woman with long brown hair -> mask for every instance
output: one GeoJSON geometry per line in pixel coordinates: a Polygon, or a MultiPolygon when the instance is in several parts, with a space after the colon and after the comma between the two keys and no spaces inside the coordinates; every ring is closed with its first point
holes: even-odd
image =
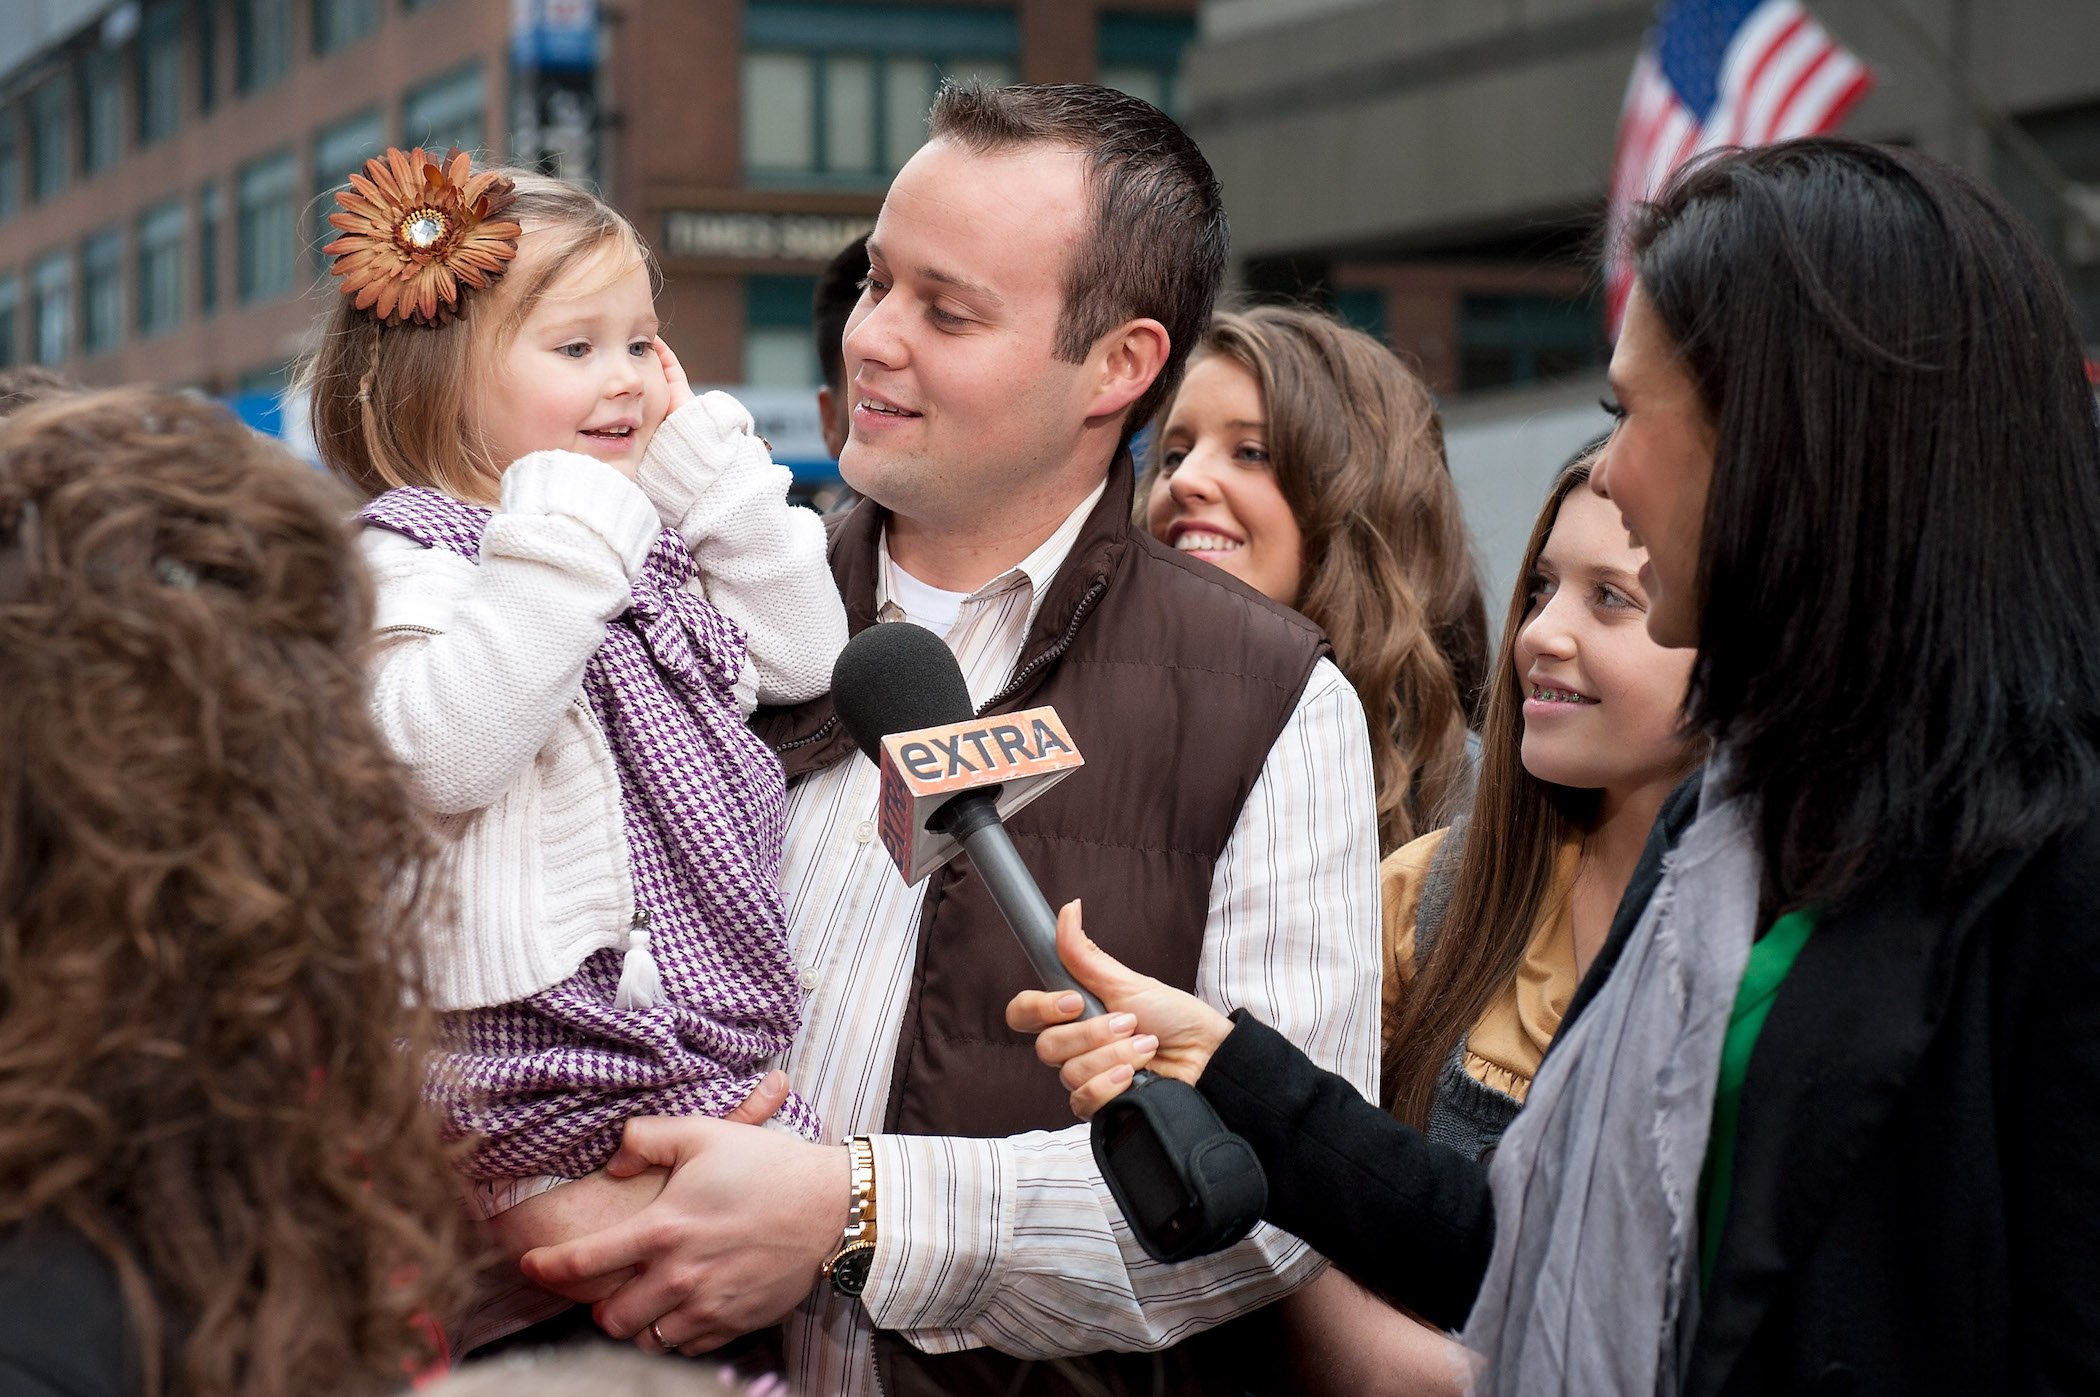
{"type": "Polygon", "coordinates": [[[1369,718],[1382,853],[1396,848],[1463,802],[1472,774],[1468,751],[1469,710],[1486,675],[1485,611],[1432,397],[1426,385],[1378,341],[1314,311],[1279,304],[1214,315],[1156,432],[1142,492],[1150,531],[1170,548],[1223,569],[1321,626],[1369,718]]]}
{"type": "Polygon", "coordinates": [[[0,1070],[0,1389],[206,1397],[388,1392],[432,1363],[460,1271],[451,1171],[421,1097],[425,1020],[413,918],[428,842],[405,777],[367,717],[361,662],[372,606],[337,489],[218,409],[178,395],[122,391],[31,406],[0,427],[0,1070]]]}
{"type": "MultiPolygon", "coordinates": [[[[1469,815],[1392,853],[1381,867],[1385,942],[1382,1099],[1398,1118],[1477,1161],[1491,1153],[1518,1110],[1585,969],[1598,953],[1664,798],[1698,761],[1704,743],[1687,732],[1680,717],[1692,654],[1660,647],[1644,630],[1648,602],[1638,574],[1646,555],[1630,545],[1614,510],[1586,489],[1601,441],[1585,448],[1561,470],[1528,539],[1487,695],[1480,780],[1469,815]]],[[[1445,1340],[1332,1269],[1285,1302],[1297,1386],[1307,1392],[1395,1394],[1445,1390],[1458,1375],[1445,1340]]]]}

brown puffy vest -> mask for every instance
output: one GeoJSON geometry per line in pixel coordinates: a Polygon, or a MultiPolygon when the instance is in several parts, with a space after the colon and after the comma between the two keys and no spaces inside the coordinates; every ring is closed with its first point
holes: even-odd
{"type": "MultiPolygon", "coordinates": [[[[1087,764],[1005,823],[1052,905],[1083,897],[1090,936],[1126,963],[1173,985],[1194,985],[1213,875],[1246,798],[1326,644],[1317,627],[1214,569],[1182,558],[1130,524],[1134,474],[1126,453],[1045,596],[1009,683],[983,711],[1054,705],[1087,764]]],[[[884,1128],[892,1132],[990,1138],[1072,1125],[1066,1090],[1003,1019],[1010,994],[1037,984],[1019,946],[964,857],[930,874],[884,1128]]],[[[886,1394],[1209,1392],[1193,1344],[1162,1353],[1029,1362],[982,1349],[935,1357],[879,1331],[876,1358],[886,1394]]],[[[827,698],[758,714],[753,726],[780,752],[790,781],[854,756],[856,750],[827,698]]],[[[884,514],[865,500],[833,530],[830,558],[854,633],[875,623],[877,544],[884,514]]]]}

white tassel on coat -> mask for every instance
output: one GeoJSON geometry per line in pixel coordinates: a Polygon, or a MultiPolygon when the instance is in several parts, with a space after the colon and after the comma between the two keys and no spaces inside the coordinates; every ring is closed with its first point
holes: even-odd
{"type": "Polygon", "coordinates": [[[666,997],[659,968],[651,953],[648,927],[649,917],[647,911],[637,911],[630,926],[628,947],[624,955],[621,974],[614,998],[614,1008],[622,1010],[646,1010],[663,1003],[666,997]]]}

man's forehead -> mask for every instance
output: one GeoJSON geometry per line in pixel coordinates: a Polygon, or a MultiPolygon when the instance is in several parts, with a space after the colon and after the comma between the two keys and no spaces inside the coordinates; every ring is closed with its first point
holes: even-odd
{"type": "Polygon", "coordinates": [[[1086,224],[1084,157],[1076,150],[1047,143],[982,152],[945,139],[923,146],[895,179],[868,243],[869,255],[893,276],[909,273],[968,292],[993,295],[1012,278],[1017,262],[1040,267],[1047,257],[1062,265],[1064,250],[1076,244],[1086,224]]]}

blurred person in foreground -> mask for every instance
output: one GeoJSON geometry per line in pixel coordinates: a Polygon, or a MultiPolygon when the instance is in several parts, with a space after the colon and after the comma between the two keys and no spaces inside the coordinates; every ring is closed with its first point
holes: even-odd
{"type": "Polygon", "coordinates": [[[2067,1393],[2100,1391],[2100,918],[2100,557],[2100,436],[2070,306],[2058,273],[2021,217],[1971,176],[1916,152],[1821,137],[1721,155],[1684,169],[1630,227],[1634,287],[1609,374],[1619,423],[1591,481],[1650,555],[1640,573],[1655,641],[1697,651],[1685,711],[1715,750],[1703,774],[1667,800],[1610,930],[1488,1171],[1394,1120],[1262,1027],[1120,968],[1065,919],[1060,940],[1073,973],[1136,1023],[1066,1023],[1078,1005],[1024,992],[1009,1012],[1061,1069],[1077,1110],[1091,1112],[1142,1064],[1195,1083],[1270,1166],[1270,1219],[1309,1239],[1365,1285],[1464,1335],[1482,1393],[2067,1393]]]}
{"type": "Polygon", "coordinates": [[[402,772],[366,715],[360,657],[370,638],[371,600],[339,490],[219,409],[176,394],[125,391],[66,397],[22,411],[0,428],[0,1032],[0,1390],[102,1397],[294,1397],[387,1392],[440,1360],[439,1324],[460,1292],[459,1224],[435,1124],[423,1107],[421,1047],[429,1034],[411,922],[430,845],[402,772]]]}
{"type": "Polygon", "coordinates": [[[0,420],[22,409],[53,398],[84,391],[85,386],[53,369],[39,365],[24,365],[0,370],[0,420]]]}

